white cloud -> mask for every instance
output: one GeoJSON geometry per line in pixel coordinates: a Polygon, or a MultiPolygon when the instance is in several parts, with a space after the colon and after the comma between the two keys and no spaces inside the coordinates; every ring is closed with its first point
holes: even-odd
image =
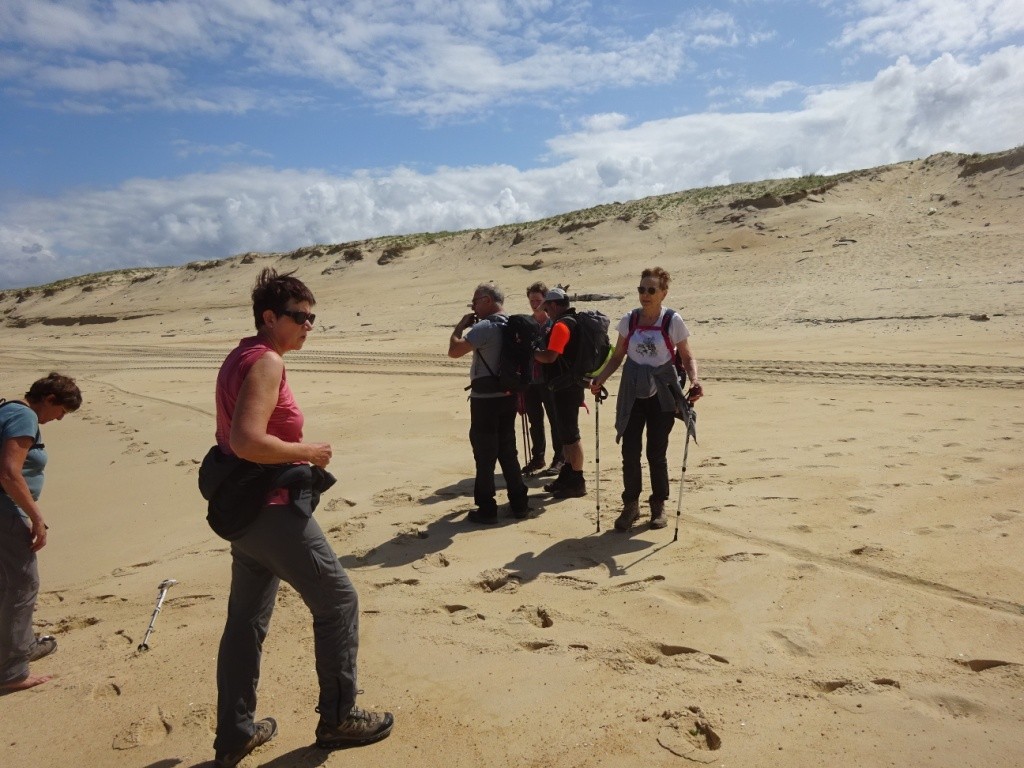
{"type": "Polygon", "coordinates": [[[863,16],[845,27],[837,44],[857,48],[864,51],[892,56],[906,55],[924,57],[944,52],[954,53],[975,51],[1017,40],[1024,29],[1024,4],[1019,0],[857,0],[853,5],[853,12],[859,11],[863,16]]]}
{"type": "Polygon", "coordinates": [[[125,64],[121,62],[83,62],[72,66],[42,66],[33,74],[33,80],[39,84],[78,94],[98,93],[111,91],[151,98],[170,90],[176,74],[162,66],[150,64],[125,64]]]}
{"type": "Polygon", "coordinates": [[[179,139],[172,142],[177,157],[184,158],[199,156],[238,157],[236,156],[270,157],[269,153],[255,149],[242,142],[236,142],[221,145],[205,144],[179,139]]]}
{"type": "Polygon", "coordinates": [[[314,242],[340,242],[387,234],[474,228],[542,217],[597,204],[714,184],[769,177],[782,171],[798,175],[869,167],[943,151],[995,151],[1019,144],[1024,116],[1024,48],[1007,47],[972,62],[946,54],[919,66],[904,56],[869,81],[819,91],[805,98],[800,108],[784,112],[707,113],[651,121],[633,126],[622,114],[598,114],[577,123],[581,128],[549,140],[550,165],[527,171],[500,164],[457,168],[443,167],[424,174],[405,168],[339,177],[326,172],[244,167],[168,180],[135,179],[108,190],[80,190],[52,199],[28,199],[0,207],[0,272],[8,285],[37,283],[67,275],[138,264],[171,264],[253,250],[288,250],[314,242]]]}
{"type": "MultiPolygon", "coordinates": [[[[442,116],[527,98],[542,91],[565,92],[672,80],[684,64],[687,33],[681,28],[654,29],[634,35],[617,28],[596,28],[584,22],[585,3],[535,0],[418,0],[358,0],[342,5],[326,0],[291,2],[216,0],[169,0],[159,3],[125,0],[100,4],[82,0],[8,0],[0,5],[0,38],[8,57],[19,64],[0,67],[0,77],[10,80],[38,67],[47,70],[19,85],[35,86],[35,102],[57,104],[69,95],[92,90],[97,106],[208,110],[208,94],[228,87],[267,91],[271,98],[255,99],[249,109],[280,103],[285,86],[271,82],[278,75],[341,91],[356,90],[392,111],[442,116]],[[174,83],[173,94],[162,87],[174,83]]],[[[733,24],[722,14],[695,21],[700,28],[717,34],[733,24]]]]}
{"type": "Polygon", "coordinates": [[[622,114],[614,113],[606,113],[590,115],[582,118],[580,122],[583,128],[587,131],[594,132],[623,129],[629,121],[628,117],[622,114]]]}
{"type": "Polygon", "coordinates": [[[793,91],[804,90],[800,84],[790,81],[778,81],[761,88],[755,88],[747,89],[743,94],[745,99],[758,105],[762,105],[769,101],[773,101],[793,91]]]}

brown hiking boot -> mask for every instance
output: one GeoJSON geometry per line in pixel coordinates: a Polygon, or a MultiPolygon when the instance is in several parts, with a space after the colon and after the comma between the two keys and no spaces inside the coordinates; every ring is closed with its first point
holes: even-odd
{"type": "Polygon", "coordinates": [[[621,532],[628,532],[632,526],[639,518],[639,502],[635,500],[623,502],[623,511],[615,521],[614,525],[615,529],[621,532]]]}
{"type": "Polygon", "coordinates": [[[316,729],[316,745],[323,749],[341,749],[366,745],[382,740],[390,734],[394,722],[393,715],[388,712],[380,713],[367,711],[354,706],[348,716],[341,722],[336,725],[330,725],[321,720],[316,729]]]}
{"type": "Polygon", "coordinates": [[[240,749],[230,753],[218,752],[215,758],[215,768],[233,768],[258,747],[272,740],[277,732],[277,724],[274,718],[269,717],[255,723],[255,732],[247,743],[240,749]]]}
{"type": "Polygon", "coordinates": [[[668,523],[664,513],[664,500],[652,500],[650,502],[651,514],[650,527],[653,529],[661,529],[667,527],[668,523]]]}

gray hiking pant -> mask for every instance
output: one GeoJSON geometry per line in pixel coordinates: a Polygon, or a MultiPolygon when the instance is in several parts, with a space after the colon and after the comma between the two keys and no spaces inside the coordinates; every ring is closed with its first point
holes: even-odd
{"type": "Polygon", "coordinates": [[[35,641],[32,624],[33,612],[39,588],[39,580],[36,555],[31,549],[31,534],[19,514],[0,509],[0,685],[25,679],[29,673],[29,656],[35,641]]]}
{"type": "Polygon", "coordinates": [[[219,752],[233,752],[245,745],[253,734],[262,645],[267,634],[280,580],[286,582],[300,595],[312,614],[316,668],[320,689],[318,705],[322,721],[333,726],[345,718],[356,702],[356,661],[358,646],[358,600],[356,591],[316,521],[283,507],[266,507],[242,537],[232,542],[232,576],[227,618],[217,661],[218,721],[214,749],[219,752]]]}

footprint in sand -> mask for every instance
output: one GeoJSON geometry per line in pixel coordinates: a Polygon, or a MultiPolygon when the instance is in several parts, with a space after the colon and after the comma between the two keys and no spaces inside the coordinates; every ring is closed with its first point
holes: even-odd
{"type": "Polygon", "coordinates": [[[412,564],[413,570],[422,571],[433,570],[437,568],[445,568],[450,566],[450,560],[442,553],[433,553],[422,558],[412,564]]]}
{"type": "Polygon", "coordinates": [[[184,717],[182,721],[182,726],[187,729],[196,729],[205,731],[207,733],[214,734],[216,725],[216,711],[214,705],[190,705],[191,709],[184,717]]]}
{"type": "Polygon", "coordinates": [[[342,497],[340,498],[332,498],[325,503],[323,507],[323,511],[330,512],[338,511],[347,507],[351,508],[356,506],[356,502],[350,500],[346,498],[342,497]]]}
{"type": "Polygon", "coordinates": [[[452,617],[454,624],[461,624],[486,620],[486,616],[482,613],[478,612],[474,612],[467,606],[460,604],[449,604],[441,607],[452,617]]]}
{"type": "Polygon", "coordinates": [[[711,603],[714,599],[712,595],[703,589],[696,588],[674,587],[664,587],[656,591],[658,596],[671,602],[687,604],[688,605],[703,605],[711,603]]]}
{"type": "Polygon", "coordinates": [[[162,742],[168,735],[172,731],[173,727],[161,709],[157,709],[144,717],[133,722],[116,734],[113,740],[112,748],[116,750],[126,750],[144,746],[153,746],[162,742]]]}
{"type": "Polygon", "coordinates": [[[521,643],[520,644],[522,648],[533,651],[537,651],[549,648],[555,647],[556,643],[552,641],[526,641],[521,643]]]}
{"type": "Polygon", "coordinates": [[[63,634],[75,630],[83,629],[98,624],[101,620],[95,617],[88,617],[73,616],[60,619],[49,630],[54,634],[63,634]]]}
{"type": "Polygon", "coordinates": [[[546,607],[542,606],[522,605],[513,612],[514,616],[531,624],[537,627],[546,629],[554,626],[554,621],[546,607]]]}
{"type": "Polygon", "coordinates": [[[340,536],[356,531],[363,530],[366,526],[365,522],[353,520],[346,520],[346,521],[338,525],[333,526],[328,529],[328,533],[340,536]]]}
{"type": "Polygon", "coordinates": [[[375,506],[382,506],[405,505],[417,503],[423,495],[429,495],[429,489],[421,487],[412,492],[403,488],[396,488],[386,489],[374,495],[373,499],[375,506]]]}
{"type": "Polygon", "coordinates": [[[691,656],[700,661],[710,659],[723,664],[729,664],[728,660],[720,655],[707,653],[691,647],[671,644],[655,643],[625,649],[626,653],[636,660],[649,665],[659,664],[664,660],[679,656],[691,656]]]}
{"type": "Polygon", "coordinates": [[[423,540],[429,538],[429,532],[415,525],[408,525],[401,523],[394,523],[398,526],[403,526],[395,536],[394,543],[399,545],[414,543],[419,540],[423,540]]]}
{"type": "Polygon", "coordinates": [[[189,608],[195,605],[215,600],[217,598],[213,595],[205,594],[200,594],[196,595],[186,595],[167,599],[166,603],[173,606],[177,609],[189,608]]]}
{"type": "Polygon", "coordinates": [[[873,545],[866,545],[850,550],[851,554],[858,555],[877,555],[881,554],[885,551],[881,546],[873,545]]]}
{"type": "Polygon", "coordinates": [[[87,697],[92,700],[103,700],[115,698],[121,696],[122,692],[122,686],[115,682],[105,682],[95,684],[87,697]]]}
{"type": "Polygon", "coordinates": [[[568,575],[560,574],[555,575],[551,574],[543,574],[543,578],[550,581],[557,586],[566,587],[581,590],[590,590],[597,587],[597,582],[568,575]]]}
{"type": "Polygon", "coordinates": [[[133,570],[148,567],[154,565],[157,561],[154,560],[130,565],[125,567],[119,567],[114,569],[111,573],[111,575],[116,577],[126,575],[132,572],[133,570]]]}
{"type": "Polygon", "coordinates": [[[768,553],[752,552],[739,552],[731,554],[719,556],[718,559],[724,562],[741,561],[748,561],[755,558],[766,557],[768,553]]]}
{"type": "Polygon", "coordinates": [[[661,644],[658,649],[663,656],[670,657],[681,655],[700,654],[708,657],[715,661],[725,664],[729,664],[729,662],[725,657],[716,654],[703,652],[697,649],[681,646],[665,644],[661,644]]]}
{"type": "Polygon", "coordinates": [[[665,581],[665,576],[661,575],[653,575],[643,579],[630,581],[617,584],[607,588],[605,591],[612,592],[628,592],[641,591],[646,589],[654,583],[665,581]]]}
{"type": "Polygon", "coordinates": [[[513,592],[517,590],[519,586],[519,579],[504,568],[497,568],[488,570],[481,573],[478,577],[477,585],[486,592],[494,592],[498,591],[513,592]]]}
{"type": "MultiPolygon", "coordinates": [[[[866,683],[857,683],[851,680],[841,679],[843,680],[817,681],[813,681],[813,686],[818,690],[827,693],[831,693],[841,689],[846,689],[850,691],[863,692],[870,692],[871,688],[866,683]]],[[[879,687],[901,689],[900,683],[896,680],[888,678],[877,678],[870,681],[870,685],[879,687]]]]}
{"type": "Polygon", "coordinates": [[[102,650],[108,650],[112,649],[117,650],[123,649],[126,647],[134,647],[135,643],[132,637],[123,629],[119,629],[111,636],[103,638],[100,645],[102,650]]]}
{"type": "Polygon", "coordinates": [[[420,580],[415,578],[401,579],[397,577],[388,582],[383,582],[375,584],[374,586],[379,589],[400,585],[407,586],[417,586],[420,584],[420,580]]]}

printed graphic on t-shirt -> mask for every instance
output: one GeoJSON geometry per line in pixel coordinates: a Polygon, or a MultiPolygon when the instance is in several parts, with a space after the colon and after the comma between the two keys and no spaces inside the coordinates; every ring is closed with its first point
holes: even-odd
{"type": "Polygon", "coordinates": [[[635,352],[639,357],[650,358],[658,357],[658,342],[664,348],[664,342],[659,331],[658,336],[642,332],[636,332],[634,336],[636,340],[635,347],[635,352]]]}

